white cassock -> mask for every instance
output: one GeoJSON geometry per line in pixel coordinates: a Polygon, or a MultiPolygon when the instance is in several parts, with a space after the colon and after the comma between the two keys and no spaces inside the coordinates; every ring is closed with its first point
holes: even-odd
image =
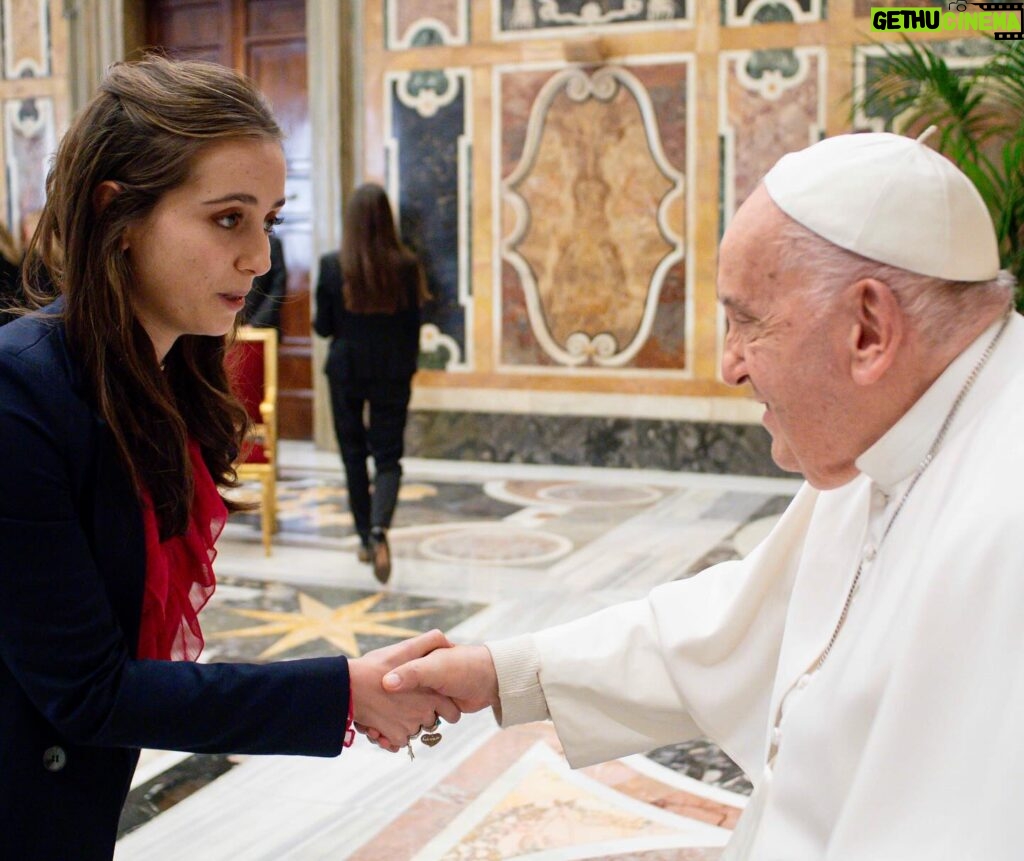
{"type": "Polygon", "coordinates": [[[724,858],[788,861],[916,861],[1024,859],[1019,816],[1024,800],[1024,319],[1016,314],[963,402],[934,461],[920,479],[883,543],[880,537],[963,385],[998,328],[997,322],[960,355],[897,424],[856,461],[862,474],[841,488],[823,492],[804,485],[769,536],[746,559],[717,565],[693,578],[656,587],[648,596],[539,633],[488,644],[499,672],[503,726],[550,716],[574,768],[703,735],[717,742],[750,776],[755,790],[724,858]],[[863,573],[847,619],[821,669],[814,669],[840,618],[856,569],[863,560],[863,573]]]}

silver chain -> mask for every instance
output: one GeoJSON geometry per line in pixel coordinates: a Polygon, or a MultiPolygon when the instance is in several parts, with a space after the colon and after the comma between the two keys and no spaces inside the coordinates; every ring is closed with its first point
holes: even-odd
{"type": "MultiPolygon", "coordinates": [[[[886,526],[875,548],[876,555],[914,488],[936,455],[959,409],[994,350],[998,342],[1006,329],[1013,313],[1011,309],[1006,315],[998,330],[966,380],[950,409],[931,446],[919,465],[908,486],[886,526]]],[[[844,603],[840,617],[827,645],[814,666],[813,671],[820,670],[831,651],[846,620],[861,578],[865,561],[862,557],[844,603]]]]}

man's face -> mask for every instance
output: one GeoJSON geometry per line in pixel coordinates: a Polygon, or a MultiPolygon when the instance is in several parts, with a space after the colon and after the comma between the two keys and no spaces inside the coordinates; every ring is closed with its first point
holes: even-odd
{"type": "Polygon", "coordinates": [[[852,426],[855,392],[849,376],[848,326],[844,326],[840,301],[815,305],[807,299],[807,281],[814,273],[780,268],[774,235],[785,218],[770,199],[762,186],[737,211],[721,243],[717,295],[724,308],[727,324],[726,343],[722,361],[723,378],[732,385],[751,384],[755,398],[765,405],[763,424],[772,436],[772,457],[781,468],[802,473],[809,482],[819,488],[837,487],[855,476],[852,426]]]}

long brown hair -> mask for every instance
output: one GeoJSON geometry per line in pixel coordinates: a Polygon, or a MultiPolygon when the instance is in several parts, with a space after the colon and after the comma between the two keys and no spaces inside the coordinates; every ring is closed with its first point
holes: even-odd
{"type": "MultiPolygon", "coordinates": [[[[162,196],[186,182],[198,155],[212,142],[228,139],[282,140],[281,132],[261,94],[244,77],[225,67],[202,62],[175,62],[152,55],[140,61],[115,64],[64,137],[47,178],[47,201],[26,256],[41,260],[66,302],[63,313],[69,346],[80,365],[95,406],[112,433],[125,466],[138,489],[145,488],[152,498],[162,539],[186,531],[192,498],[193,478],[187,451],[187,438],[195,438],[214,481],[224,488],[237,485],[233,461],[238,454],[247,423],[246,413],[231,392],[224,368],[225,337],[181,335],[159,366],[153,344],[134,314],[132,296],[135,283],[129,257],[121,248],[125,228],[149,214],[162,196]],[[100,210],[94,205],[93,192],[105,181],[113,181],[122,189],[100,210]]],[[[33,290],[30,299],[37,306],[47,299],[33,290]]]]}
{"type": "Polygon", "coordinates": [[[346,209],[340,255],[346,309],[356,313],[391,313],[408,308],[411,298],[419,304],[430,298],[422,271],[415,254],[402,243],[398,236],[392,211],[386,192],[379,184],[367,183],[356,189],[346,209]],[[409,277],[416,278],[415,292],[410,298],[409,277]]]}

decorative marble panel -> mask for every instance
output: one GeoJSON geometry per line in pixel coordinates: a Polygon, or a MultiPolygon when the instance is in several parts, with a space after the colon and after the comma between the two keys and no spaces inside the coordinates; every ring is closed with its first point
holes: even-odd
{"type": "Polygon", "coordinates": [[[3,74],[8,79],[31,77],[46,77],[50,75],[52,66],[49,24],[50,0],[2,0],[0,11],[3,27],[3,74]]]}
{"type": "MultiPolygon", "coordinates": [[[[929,50],[942,57],[951,69],[957,72],[966,72],[981,65],[992,56],[996,49],[996,42],[983,38],[968,38],[944,41],[928,41],[929,50]]],[[[884,56],[884,50],[878,45],[854,46],[854,90],[855,100],[860,100],[867,84],[876,80],[880,74],[881,62],[884,56]]],[[[854,130],[889,131],[900,127],[902,118],[889,109],[880,106],[867,113],[858,106],[853,121],[854,130]]],[[[888,46],[891,50],[902,51],[907,50],[901,45],[891,42],[888,46]]]]}
{"type": "Polygon", "coordinates": [[[781,23],[804,23],[821,20],[825,17],[825,0],[721,0],[721,20],[725,26],[746,26],[758,24],[781,23]]]}
{"type": "Polygon", "coordinates": [[[471,346],[466,333],[471,330],[470,239],[471,103],[469,73],[465,68],[393,72],[387,76],[385,112],[388,190],[396,204],[403,239],[418,252],[424,265],[433,299],[425,310],[421,344],[421,364],[436,369],[465,369],[472,366],[471,346]]]}
{"type": "MultiPolygon", "coordinates": [[[[822,48],[795,48],[757,51],[722,52],[719,56],[720,180],[720,236],[736,209],[751,193],[764,175],[783,154],[805,148],[825,135],[826,56],[822,48]]],[[[718,310],[718,334],[719,350],[724,340],[724,315],[718,310]]]]}
{"type": "Polygon", "coordinates": [[[552,724],[539,722],[516,726],[491,736],[458,761],[458,765],[370,840],[345,855],[353,861],[409,858],[463,861],[490,859],[554,859],[587,858],[604,861],[711,861],[720,857],[721,847],[736,824],[746,799],[741,795],[686,777],[683,756],[668,759],[666,768],[645,757],[636,756],[575,770],[567,767],[552,724]]]}
{"type": "MultiPolygon", "coordinates": [[[[583,772],[570,770],[546,741],[539,741],[479,797],[467,800],[460,813],[430,840],[422,857],[467,861],[474,859],[547,858],[587,857],[578,853],[580,846],[597,849],[607,859],[611,849],[621,859],[647,857],[650,846],[687,850],[695,846],[720,847],[727,842],[730,830],[693,819],[685,819],[656,805],[644,805],[583,772]]],[[[716,805],[715,812],[724,820],[738,818],[725,805],[716,805]]],[[[626,785],[637,778],[624,767],[617,779],[626,785]]]]}
{"type": "Polygon", "coordinates": [[[28,98],[23,100],[12,100],[4,103],[4,126],[8,204],[7,220],[16,236],[24,216],[42,209],[45,199],[45,181],[49,159],[56,149],[57,139],[55,126],[53,101],[48,98],[28,98]]]}
{"type": "Polygon", "coordinates": [[[825,122],[826,58],[823,48],[795,48],[774,50],[721,52],[719,60],[720,129],[722,160],[721,224],[724,229],[738,205],[751,193],[768,169],[785,153],[804,148],[824,136],[825,122]]]}
{"type": "Polygon", "coordinates": [[[684,62],[531,71],[507,69],[497,77],[500,131],[500,183],[495,183],[496,241],[500,246],[499,299],[495,306],[499,363],[510,368],[593,368],[683,372],[687,367],[686,332],[689,322],[684,220],[687,149],[688,65],[684,62]]]}
{"type": "Polygon", "coordinates": [[[586,28],[587,32],[607,30],[618,31],[641,28],[672,28],[692,25],[692,5],[696,0],[492,0],[492,18],[495,38],[533,38],[550,36],[563,37],[567,29],[586,28]]]}
{"type": "Polygon", "coordinates": [[[398,50],[411,47],[423,47],[435,45],[464,45],[468,43],[469,21],[469,0],[385,0],[386,46],[388,50],[398,50]]]}

